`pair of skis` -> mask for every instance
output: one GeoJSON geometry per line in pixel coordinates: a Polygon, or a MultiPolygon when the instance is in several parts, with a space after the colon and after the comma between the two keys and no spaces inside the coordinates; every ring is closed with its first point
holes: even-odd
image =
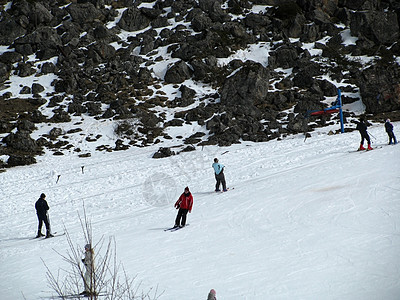
{"type": "Polygon", "coordinates": [[[349,153],[353,153],[357,152],[362,153],[372,151],[376,149],[379,149],[383,147],[381,146],[374,146],[376,147],[372,148],[372,150],[367,149],[363,150],[358,149],[356,150],[349,151],[349,153]]]}
{"type": "Polygon", "coordinates": [[[176,226],[169,228],[163,230],[166,232],[173,232],[184,228],[190,225],[188,224],[186,224],[186,225],[182,227],[180,226],[176,226]]]}
{"type": "Polygon", "coordinates": [[[218,190],[217,192],[217,190],[214,192],[219,193],[224,193],[234,189],[234,187],[230,187],[232,188],[228,188],[224,191],[225,190],[218,190]]]}
{"type": "Polygon", "coordinates": [[[46,237],[46,236],[41,237],[37,237],[31,238],[31,240],[38,239],[43,240],[55,237],[57,237],[65,235],[65,232],[59,233],[55,232],[51,235],[53,236],[46,237]]]}

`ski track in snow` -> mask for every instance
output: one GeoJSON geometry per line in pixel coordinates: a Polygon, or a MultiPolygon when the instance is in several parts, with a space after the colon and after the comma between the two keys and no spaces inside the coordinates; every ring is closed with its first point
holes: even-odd
{"type": "MultiPolygon", "coordinates": [[[[62,157],[45,156],[35,165],[10,169],[0,174],[3,203],[0,208],[1,217],[0,226],[0,299],[39,299],[52,295],[46,283],[44,260],[48,267],[55,272],[66,264],[55,251],[66,253],[68,246],[65,236],[42,241],[28,239],[35,235],[37,226],[34,204],[41,192],[46,193],[50,208],[49,214],[53,230],[61,232],[66,227],[72,239],[82,246],[84,242],[78,216],[83,214],[83,204],[92,222],[94,239],[115,236],[118,256],[130,277],[137,276],[142,288],[155,287],[165,292],[160,299],[204,299],[211,288],[216,290],[219,299],[400,299],[399,269],[400,231],[400,171],[399,146],[387,146],[364,153],[348,153],[358,147],[359,133],[354,132],[329,136],[315,131],[305,142],[302,135],[265,143],[244,143],[225,148],[211,146],[176,156],[156,160],[150,158],[157,148],[133,148],[124,152],[94,153],[91,158],[80,159],[68,154],[62,157]],[[162,230],[173,225],[176,214],[173,205],[187,184],[195,197],[193,211],[188,216],[189,227],[170,233],[162,230]],[[213,193],[215,182],[211,165],[215,156],[225,165],[227,185],[236,188],[225,193],[213,193]]],[[[388,138],[381,125],[369,129],[382,145],[388,138]]]]}

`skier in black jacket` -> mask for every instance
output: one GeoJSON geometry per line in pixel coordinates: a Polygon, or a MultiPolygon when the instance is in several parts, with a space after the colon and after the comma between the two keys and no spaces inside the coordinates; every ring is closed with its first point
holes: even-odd
{"type": "Polygon", "coordinates": [[[360,146],[358,150],[366,150],[363,145],[364,144],[364,140],[367,140],[368,145],[367,150],[373,150],[373,148],[371,146],[371,141],[369,136],[367,132],[367,128],[369,124],[366,122],[364,117],[361,117],[359,121],[355,123],[357,123],[356,129],[360,132],[361,137],[361,141],[360,146]]]}
{"type": "Polygon", "coordinates": [[[50,223],[49,219],[48,214],[49,207],[47,201],[45,200],[46,196],[43,192],[39,198],[36,202],[35,204],[35,208],[37,213],[39,223],[38,226],[38,232],[36,238],[38,238],[42,236],[44,236],[41,231],[43,223],[44,221],[46,228],[46,238],[53,237],[52,233],[51,235],[50,223]]]}
{"type": "Polygon", "coordinates": [[[397,144],[397,141],[395,136],[393,132],[393,126],[390,122],[390,119],[387,119],[385,123],[385,129],[388,135],[389,139],[389,145],[393,144],[397,144]]]}

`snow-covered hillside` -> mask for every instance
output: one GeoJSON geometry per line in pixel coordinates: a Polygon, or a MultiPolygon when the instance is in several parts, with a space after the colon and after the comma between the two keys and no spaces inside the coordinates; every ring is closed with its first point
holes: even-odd
{"type": "MultiPolygon", "coordinates": [[[[65,226],[74,242],[82,247],[85,243],[78,217],[84,204],[92,222],[94,241],[115,236],[118,257],[130,277],[136,276],[144,291],[153,286],[164,292],[160,299],[206,299],[209,289],[215,288],[218,299],[387,299],[400,299],[399,271],[400,267],[400,146],[387,146],[387,137],[381,124],[376,124],[368,130],[373,136],[374,152],[349,152],[357,149],[360,138],[358,132],[328,135],[328,127],[312,133],[312,137],[305,140],[303,134],[259,144],[246,142],[225,148],[209,146],[199,150],[157,160],[151,158],[155,148],[132,148],[126,151],[107,153],[94,152],[90,158],[77,158],[76,154],[42,156],[35,165],[9,169],[0,175],[2,201],[0,224],[0,298],[4,300],[27,299],[44,299],[53,295],[46,282],[46,269],[42,261],[54,272],[66,264],[57,252],[65,255],[69,245],[65,237],[42,240],[29,240],[36,235],[37,225],[34,204],[41,192],[46,193],[50,208],[49,212],[53,231],[62,231],[65,226]],[[176,232],[163,232],[173,224],[176,214],[173,205],[185,186],[189,186],[194,196],[194,208],[188,219],[190,226],[176,232]],[[226,193],[213,193],[215,181],[211,164],[215,156],[225,165],[227,184],[234,189],[226,193]]],[[[398,137],[400,123],[393,123],[398,137]]]]}

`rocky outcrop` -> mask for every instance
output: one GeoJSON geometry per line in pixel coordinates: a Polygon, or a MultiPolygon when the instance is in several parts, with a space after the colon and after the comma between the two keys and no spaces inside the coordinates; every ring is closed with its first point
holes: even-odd
{"type": "MultiPolygon", "coordinates": [[[[311,109],[323,109],[325,97],[334,97],[338,87],[359,90],[367,113],[376,114],[399,110],[400,91],[398,58],[400,54],[399,32],[400,6],[396,1],[356,0],[256,0],[252,1],[178,0],[155,1],[65,0],[35,1],[19,0],[8,3],[7,10],[1,3],[0,44],[8,49],[0,54],[0,85],[3,91],[9,86],[11,76],[27,77],[35,75],[35,82],[20,84],[19,93],[30,100],[22,101],[8,92],[0,95],[0,131],[4,136],[0,152],[7,155],[17,151],[21,157],[39,154],[44,146],[62,153],[62,149],[74,147],[59,139],[62,135],[47,135],[35,142],[30,136],[33,124],[38,125],[42,122],[57,123],[56,128],[60,128],[74,116],[86,115],[99,120],[104,119],[132,121],[136,127],[124,131],[124,138],[129,140],[117,139],[114,147],[99,147],[108,151],[123,150],[133,146],[143,146],[158,143],[163,139],[173,139],[167,133],[167,128],[196,122],[208,130],[210,134],[194,133],[181,139],[183,144],[192,144],[184,151],[192,151],[197,145],[216,144],[224,146],[244,140],[263,141],[310,130],[304,115],[311,109]],[[254,62],[251,57],[238,59],[241,50],[262,45],[269,45],[262,63],[254,62]],[[349,55],[380,57],[366,66],[348,58],[349,55]],[[52,74],[55,78],[49,91],[45,84],[40,84],[40,77],[52,74]],[[355,44],[346,45],[342,37],[349,32],[356,38],[355,44]],[[171,109],[173,118],[157,111],[156,106],[171,109]],[[208,94],[193,88],[195,84],[208,87],[208,94]],[[49,116],[42,115],[40,106],[50,108],[52,112],[49,116]],[[175,89],[171,97],[164,92],[163,86],[175,89]],[[325,78],[328,73],[335,84],[325,78]],[[19,103],[11,108],[11,100],[19,103]]],[[[162,157],[174,154],[170,149],[161,146],[155,157],[162,157]]],[[[20,163],[14,154],[9,165],[20,163]]],[[[321,120],[316,123],[322,127],[328,119],[321,120]]]]}
{"type": "Polygon", "coordinates": [[[123,13],[118,25],[121,29],[128,31],[135,31],[140,30],[145,28],[150,24],[150,20],[140,10],[134,7],[130,7],[123,13]]]}
{"type": "Polygon", "coordinates": [[[221,89],[220,95],[222,104],[228,107],[237,105],[254,106],[264,101],[268,97],[269,77],[269,70],[258,63],[251,62],[246,62],[246,63],[226,79],[221,89]]]}
{"type": "Polygon", "coordinates": [[[28,153],[33,154],[37,154],[41,152],[41,148],[37,145],[36,141],[32,139],[27,131],[23,130],[22,131],[18,131],[15,133],[11,133],[2,139],[2,142],[6,144],[10,150],[17,152],[28,153]]]}
{"type": "Polygon", "coordinates": [[[188,66],[184,61],[180,60],[167,69],[164,79],[166,83],[181,83],[185,81],[186,79],[190,79],[191,77],[191,73],[192,73],[188,66]]]}
{"type": "Polygon", "coordinates": [[[350,26],[351,34],[354,36],[373,41],[377,45],[384,45],[389,46],[399,41],[399,28],[398,17],[396,13],[392,11],[357,11],[350,14],[350,26]]]}
{"type": "Polygon", "coordinates": [[[400,83],[398,79],[400,75],[400,66],[396,65],[391,68],[376,65],[368,68],[361,72],[360,86],[360,90],[363,101],[366,106],[366,112],[368,113],[375,114],[381,112],[388,112],[400,110],[400,83]]]}

